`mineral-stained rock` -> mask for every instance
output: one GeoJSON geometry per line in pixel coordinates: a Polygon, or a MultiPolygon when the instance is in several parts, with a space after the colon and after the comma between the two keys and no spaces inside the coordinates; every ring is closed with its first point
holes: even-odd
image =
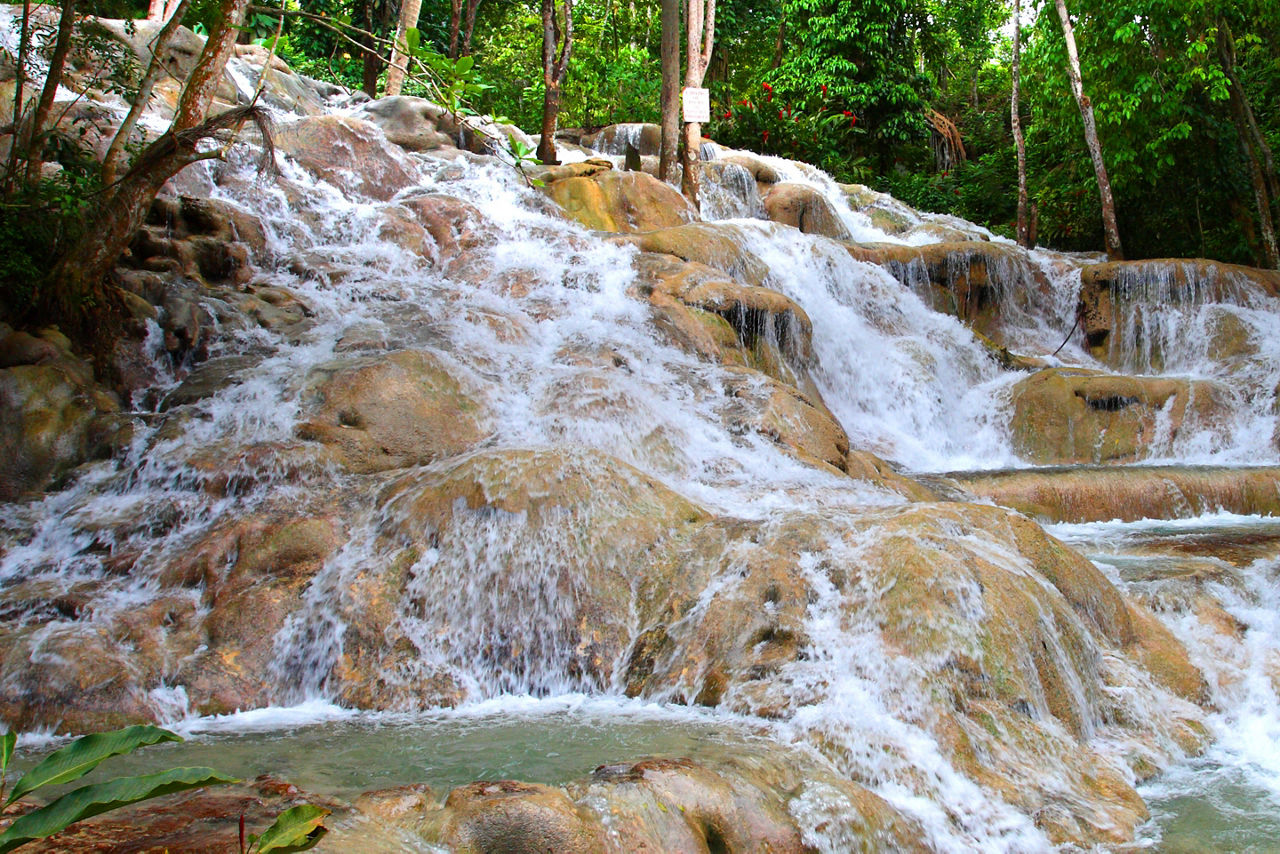
{"type": "Polygon", "coordinates": [[[365,104],[360,109],[360,113],[383,131],[389,141],[411,151],[429,151],[456,144],[457,122],[444,108],[426,99],[407,96],[392,96],[378,99],[365,104]]]}
{"type": "Polygon", "coordinates": [[[1057,368],[1039,371],[1018,383],[1012,391],[1013,416],[1011,425],[1014,448],[1025,458],[1039,464],[1060,464],[1114,462],[1138,459],[1174,439],[1182,430],[1212,425],[1229,411],[1229,401],[1226,390],[1210,382],[1177,378],[1135,377],[1111,375],[1092,370],[1057,368]]]}
{"type": "Polygon", "coordinates": [[[333,446],[349,469],[360,472],[373,472],[421,464],[463,452],[487,435],[489,418],[485,410],[482,389],[431,351],[405,351],[359,357],[314,367],[304,389],[305,418],[295,430],[300,438],[333,446]]]}
{"type": "Polygon", "coordinates": [[[727,223],[691,223],[686,225],[616,238],[638,247],[641,251],[673,255],[686,261],[694,261],[719,270],[729,277],[754,286],[764,286],[769,274],[767,265],[750,251],[752,239],[741,227],[727,223]]]}
{"type": "Polygon", "coordinates": [[[598,820],[588,812],[577,807],[561,789],[541,785],[504,780],[475,782],[452,790],[446,801],[440,836],[451,851],[481,854],[506,851],[559,852],[566,854],[588,854],[602,850],[605,833],[598,820]]]}
{"type": "Polygon", "coordinates": [[[46,488],[54,478],[101,452],[109,431],[105,420],[121,409],[113,394],[93,383],[88,365],[73,358],[54,345],[20,332],[11,334],[5,341],[22,340],[9,346],[10,360],[37,358],[40,364],[18,364],[0,370],[0,500],[11,501],[29,491],[46,488]]]}
{"type": "Polygon", "coordinates": [[[589,228],[612,232],[642,232],[682,225],[697,220],[697,214],[683,196],[668,185],[642,172],[623,172],[608,170],[586,177],[574,177],[558,180],[547,185],[546,191],[572,218],[589,228]]]}
{"type": "Polygon", "coordinates": [[[325,115],[306,118],[277,127],[274,138],[276,148],[295,159],[299,164],[317,176],[346,190],[383,202],[414,183],[414,166],[404,152],[390,147],[381,133],[369,123],[353,117],[325,115]]]}
{"type": "Polygon", "coordinates": [[[764,198],[764,206],[769,218],[774,221],[795,227],[804,233],[817,234],[839,240],[850,240],[851,235],[828,200],[819,192],[810,186],[796,183],[785,182],[775,184],[764,198]]]}
{"type": "Polygon", "coordinates": [[[655,124],[624,123],[608,126],[595,133],[583,135],[580,140],[580,144],[606,154],[625,155],[627,144],[634,145],[642,156],[655,156],[659,154],[661,139],[661,128],[655,124]]]}

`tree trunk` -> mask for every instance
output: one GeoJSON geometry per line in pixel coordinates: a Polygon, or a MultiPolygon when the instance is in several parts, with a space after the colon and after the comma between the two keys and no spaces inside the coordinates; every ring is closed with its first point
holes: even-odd
{"type": "Polygon", "coordinates": [[[781,66],[784,54],[786,30],[786,19],[784,15],[780,14],[778,27],[771,66],[774,70],[781,66]]]}
{"type": "Polygon", "coordinates": [[[77,0],[64,0],[54,47],[50,58],[46,80],[29,127],[25,135],[25,155],[27,159],[26,180],[29,185],[39,177],[42,169],[45,144],[45,127],[52,109],[57,90],[61,82],[71,44],[75,21],[77,0]]]}
{"type": "Polygon", "coordinates": [[[1016,231],[1018,244],[1025,248],[1031,248],[1030,229],[1028,218],[1028,196],[1026,166],[1026,149],[1020,113],[1020,50],[1021,46],[1020,31],[1021,27],[1020,18],[1021,0],[1015,0],[1013,24],[1013,47],[1011,77],[1012,86],[1011,103],[1011,123],[1016,149],[1018,190],[1016,231]]]}
{"type": "Polygon", "coordinates": [[[452,59],[458,59],[459,42],[463,0],[450,0],[451,4],[448,28],[449,40],[448,57],[452,59]]]}
{"type": "MultiPolygon", "coordinates": [[[[710,61],[714,39],[715,0],[687,0],[686,11],[686,65],[685,88],[699,88],[710,61]]],[[[683,168],[681,191],[696,209],[698,205],[701,135],[700,122],[685,122],[685,141],[682,160],[683,168]]]]}
{"type": "Polygon", "coordinates": [[[395,96],[401,93],[409,59],[407,52],[407,31],[416,27],[421,10],[422,0],[402,0],[402,3],[387,76],[385,92],[386,96],[395,96]]]}
{"type": "Polygon", "coordinates": [[[661,61],[662,77],[661,100],[661,137],[658,178],[667,181],[677,157],[679,142],[680,80],[680,0],[661,0],[661,61]]]}
{"type": "Polygon", "coordinates": [[[555,136],[561,99],[562,84],[565,78],[572,51],[573,33],[572,0],[562,0],[558,9],[556,0],[542,0],[541,7],[543,30],[543,44],[544,104],[540,140],[537,152],[538,159],[545,164],[558,164],[555,145],[555,136]]]}
{"type": "Polygon", "coordinates": [[[165,7],[165,0],[150,0],[148,8],[147,20],[156,21],[160,21],[164,19],[165,7]]]}
{"type": "Polygon", "coordinates": [[[472,53],[472,42],[478,9],[481,0],[468,0],[466,11],[464,28],[461,51],[461,56],[470,56],[472,53]]]}
{"type": "Polygon", "coordinates": [[[1068,54],[1070,79],[1073,93],[1080,109],[1087,144],[1099,187],[1106,251],[1111,260],[1123,260],[1123,252],[1117,223],[1111,186],[1107,174],[1098,135],[1091,101],[1084,93],[1076,44],[1070,19],[1064,0],[1054,0],[1061,21],[1068,54]]]}
{"type": "Polygon", "coordinates": [[[148,104],[154,85],[165,71],[161,58],[168,44],[179,27],[189,5],[189,0],[181,0],[155,38],[151,46],[152,56],[129,111],[113,138],[103,160],[101,175],[103,186],[109,186],[114,183],[124,148],[132,134],[138,119],[148,104]]]}
{"type": "Polygon", "coordinates": [[[1277,200],[1277,189],[1270,149],[1259,131],[1245,92],[1235,70],[1235,53],[1234,42],[1229,26],[1223,16],[1218,15],[1218,51],[1221,64],[1229,83],[1229,104],[1236,130],[1240,150],[1246,164],[1257,209],[1262,252],[1262,263],[1265,267],[1280,269],[1280,256],[1272,211],[1272,202],[1277,200]]]}
{"type": "Polygon", "coordinates": [[[157,192],[171,176],[188,164],[211,155],[196,152],[197,142],[215,133],[238,127],[247,119],[259,116],[257,108],[238,107],[206,122],[205,117],[234,46],[250,0],[220,0],[219,13],[210,30],[205,46],[181,93],[171,129],[145,149],[132,168],[109,192],[105,192],[90,224],[81,237],[56,260],[45,292],[39,297],[46,309],[72,323],[82,320],[93,297],[147,215],[157,192]]]}

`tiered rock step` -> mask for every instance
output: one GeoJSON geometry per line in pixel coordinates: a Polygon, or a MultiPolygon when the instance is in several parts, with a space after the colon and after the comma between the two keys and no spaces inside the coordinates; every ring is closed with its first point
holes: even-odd
{"type": "Polygon", "coordinates": [[[1019,511],[1041,521],[1060,522],[1132,521],[1145,518],[1162,519],[1188,518],[1220,510],[1243,515],[1280,516],[1280,467],[1108,466],[1075,466],[1045,468],[955,473],[942,477],[976,496],[1019,511]]]}

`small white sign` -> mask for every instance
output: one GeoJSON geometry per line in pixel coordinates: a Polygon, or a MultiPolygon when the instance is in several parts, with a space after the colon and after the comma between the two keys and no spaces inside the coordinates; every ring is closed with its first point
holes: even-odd
{"type": "Polygon", "coordinates": [[[682,93],[683,117],[685,122],[694,123],[704,123],[710,121],[710,111],[709,90],[705,88],[683,88],[682,93]]]}

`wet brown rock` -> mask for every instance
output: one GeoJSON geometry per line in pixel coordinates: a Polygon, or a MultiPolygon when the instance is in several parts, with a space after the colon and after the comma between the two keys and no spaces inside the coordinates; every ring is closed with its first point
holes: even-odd
{"type": "Polygon", "coordinates": [[[744,403],[739,424],[772,439],[803,460],[816,461],[843,472],[846,468],[846,457],[849,451],[849,440],[843,429],[824,408],[819,408],[799,390],[753,371],[739,369],[731,372],[726,392],[744,403]]]}
{"type": "Polygon", "coordinates": [[[505,780],[475,782],[453,790],[446,799],[440,835],[450,850],[470,854],[499,854],[503,852],[563,852],[567,854],[586,854],[602,850],[605,832],[593,815],[573,804],[562,790],[542,785],[505,780]]]}
{"type": "Polygon", "coordinates": [[[590,229],[613,232],[641,232],[678,226],[699,219],[686,198],[670,186],[642,172],[620,172],[609,169],[587,177],[573,177],[561,179],[547,185],[546,192],[574,219],[590,229]]]}
{"type": "Polygon", "coordinates": [[[1224,469],[1145,466],[1138,468],[1080,467],[1057,471],[1010,471],[953,475],[968,491],[1036,518],[1054,522],[1090,522],[1117,519],[1127,521],[1145,518],[1186,518],[1220,509],[1239,514],[1280,515],[1280,497],[1275,488],[1280,469],[1269,467],[1224,469]]]}
{"type": "Polygon", "coordinates": [[[320,178],[348,191],[377,200],[385,201],[415,182],[414,167],[403,152],[389,147],[382,134],[372,125],[359,119],[343,116],[326,115],[306,118],[277,128],[274,140],[277,149],[293,158],[302,166],[320,178]]]}
{"type": "MultiPolygon", "coordinates": [[[[38,356],[42,364],[21,364],[0,370],[0,500],[11,501],[30,491],[46,488],[55,478],[99,453],[107,436],[106,418],[119,411],[119,404],[113,395],[92,382],[89,366],[69,357],[49,342],[33,339],[25,348],[27,356],[38,356]]],[[[25,333],[15,333],[10,339],[25,333]]]]}
{"type": "Polygon", "coordinates": [[[821,235],[839,240],[851,240],[851,235],[828,200],[815,189],[807,185],[786,182],[775,184],[764,198],[764,206],[769,218],[773,221],[792,226],[805,233],[821,235]]]}
{"type": "Polygon", "coordinates": [[[997,243],[952,241],[915,246],[884,244],[846,244],[849,253],[857,260],[884,266],[898,280],[918,293],[936,310],[956,317],[989,337],[998,333],[1003,302],[1025,300],[1028,287],[1047,288],[1047,282],[1037,277],[1019,248],[997,243]]]}
{"type": "Polygon", "coordinates": [[[762,196],[766,195],[772,187],[779,182],[780,177],[774,168],[760,159],[747,154],[736,153],[719,158],[725,162],[732,163],[742,166],[752,175],[762,196]]]}
{"type": "Polygon", "coordinates": [[[1229,407],[1226,392],[1211,382],[1172,378],[1118,376],[1082,369],[1053,368],[1037,372],[1015,386],[1012,393],[1013,416],[1011,425],[1014,447],[1025,459],[1041,464],[1098,463],[1138,459],[1176,437],[1181,429],[1209,425],[1224,417],[1229,407]]]}
{"type": "Polygon", "coordinates": [[[389,141],[411,151],[429,151],[456,144],[457,124],[444,108],[425,99],[407,96],[390,96],[371,101],[360,108],[361,115],[381,129],[389,141]]]}
{"type": "Polygon", "coordinates": [[[447,195],[434,193],[416,195],[402,202],[403,207],[408,209],[426,231],[434,245],[433,251],[428,250],[433,261],[442,266],[448,265],[468,252],[481,246],[490,238],[487,234],[488,219],[471,204],[447,195]]]}
{"type": "Polygon", "coordinates": [[[460,453],[477,443],[489,431],[482,393],[477,386],[432,352],[406,350],[331,363],[313,369],[306,383],[304,399],[307,403],[305,420],[297,426],[298,437],[332,446],[350,471],[373,472],[421,464],[460,453]]]}
{"type": "Polygon", "coordinates": [[[697,262],[719,270],[730,278],[757,287],[763,286],[768,278],[768,267],[748,249],[752,240],[738,226],[724,223],[691,223],[686,225],[617,238],[636,246],[643,251],[676,256],[682,260],[697,262]]]}
{"type": "Polygon", "coordinates": [[[1208,302],[1248,302],[1250,295],[1280,296],[1280,273],[1203,259],[1149,259],[1140,261],[1099,263],[1083,267],[1080,274],[1082,284],[1080,303],[1084,331],[1094,356],[1116,365],[1123,364],[1127,354],[1120,351],[1122,345],[1110,335],[1118,323],[1117,313],[1151,298],[1185,298],[1194,293],[1198,299],[1208,302]]]}
{"type": "Polygon", "coordinates": [[[608,126],[595,133],[583,135],[580,139],[580,145],[608,154],[621,155],[626,154],[626,144],[629,142],[634,145],[642,156],[658,156],[661,143],[661,128],[656,124],[620,124],[608,126]]]}

